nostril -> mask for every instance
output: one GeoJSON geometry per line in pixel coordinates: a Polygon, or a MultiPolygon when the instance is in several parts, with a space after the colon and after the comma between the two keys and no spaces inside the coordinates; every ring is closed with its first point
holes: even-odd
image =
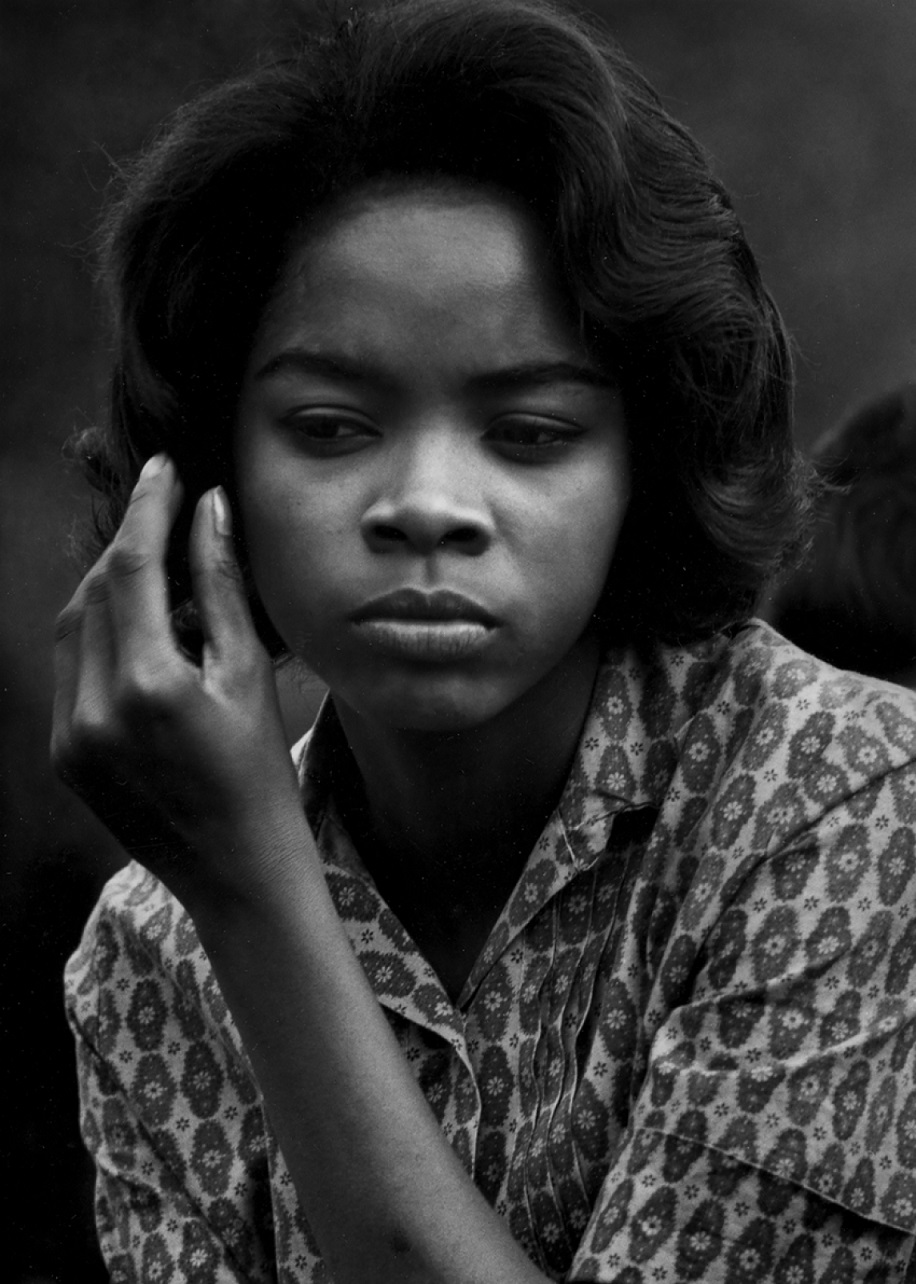
{"type": "Polygon", "coordinates": [[[457,543],[466,544],[476,542],[480,537],[480,531],[471,525],[456,528],[447,532],[442,538],[441,543],[457,543]]]}
{"type": "Polygon", "coordinates": [[[378,523],[373,526],[373,532],[376,537],[382,540],[386,540],[392,542],[401,542],[405,541],[407,537],[404,531],[393,525],[378,523]]]}
{"type": "Polygon", "coordinates": [[[368,514],[363,526],[364,537],[377,552],[394,551],[408,547],[426,555],[437,549],[452,549],[471,556],[483,551],[489,542],[484,525],[471,520],[451,520],[451,515],[419,510],[380,514],[381,521],[368,514]]]}

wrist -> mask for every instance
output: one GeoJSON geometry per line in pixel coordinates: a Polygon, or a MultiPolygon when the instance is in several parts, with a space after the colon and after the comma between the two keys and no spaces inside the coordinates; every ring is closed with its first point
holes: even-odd
{"type": "Polygon", "coordinates": [[[193,919],[201,935],[210,925],[221,934],[231,923],[274,918],[288,912],[298,900],[326,890],[318,852],[297,797],[291,806],[260,808],[249,816],[215,820],[200,828],[193,841],[193,858],[176,862],[163,878],[193,919]]]}

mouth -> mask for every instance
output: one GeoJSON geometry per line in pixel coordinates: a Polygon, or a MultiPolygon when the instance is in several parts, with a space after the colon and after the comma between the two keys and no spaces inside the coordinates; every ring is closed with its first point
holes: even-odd
{"type": "Polygon", "coordinates": [[[406,587],[371,600],[354,612],[351,619],[372,649],[396,658],[437,663],[444,663],[472,657],[485,649],[498,623],[495,617],[471,599],[449,590],[423,591],[406,587]]]}
{"type": "Polygon", "coordinates": [[[370,600],[355,612],[350,618],[357,624],[373,621],[406,621],[423,624],[466,622],[493,628],[497,623],[496,618],[473,600],[451,590],[436,590],[427,592],[412,588],[403,588],[370,600]]]}

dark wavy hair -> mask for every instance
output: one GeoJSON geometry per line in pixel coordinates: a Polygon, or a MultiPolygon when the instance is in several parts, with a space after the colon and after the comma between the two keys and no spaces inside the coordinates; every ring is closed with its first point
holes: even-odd
{"type": "MultiPolygon", "coordinates": [[[[396,0],[305,39],[295,54],[217,88],[184,108],[130,171],[108,215],[102,245],[102,276],[113,316],[115,355],[109,423],[82,436],[78,451],[102,498],[95,516],[96,549],[111,539],[142,461],[163,449],[176,460],[188,493],[170,564],[176,603],[189,595],[184,549],[189,513],[200,492],[219,481],[231,488],[232,421],[248,350],[294,233],[322,208],[373,181],[447,178],[504,190],[532,211],[542,226],[586,343],[619,383],[628,425],[633,495],[598,618],[609,635],[684,640],[700,637],[746,617],[766,580],[795,544],[807,502],[806,473],[791,436],[792,361],[786,335],[729,199],[691,135],[667,114],[653,90],[600,28],[541,0],[396,0]]],[[[276,653],[283,647],[261,612],[261,636],[276,653]]]]}
{"type": "Polygon", "coordinates": [[[817,440],[811,455],[827,484],[817,504],[812,544],[806,560],[777,590],[768,613],[774,626],[802,647],[836,666],[887,679],[912,678],[916,662],[916,384],[906,384],[859,407],[849,418],[817,440]]]}

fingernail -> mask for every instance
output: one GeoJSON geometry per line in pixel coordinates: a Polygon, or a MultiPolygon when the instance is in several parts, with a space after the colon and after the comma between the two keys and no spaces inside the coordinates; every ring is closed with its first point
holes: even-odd
{"type": "Polygon", "coordinates": [[[160,473],[164,468],[168,461],[168,456],[164,453],[160,452],[149,458],[145,463],[139,476],[148,479],[160,473]]]}
{"type": "Polygon", "coordinates": [[[218,486],[211,491],[211,499],[213,520],[216,531],[223,536],[229,536],[231,532],[231,515],[229,505],[223,488],[218,486]]]}

